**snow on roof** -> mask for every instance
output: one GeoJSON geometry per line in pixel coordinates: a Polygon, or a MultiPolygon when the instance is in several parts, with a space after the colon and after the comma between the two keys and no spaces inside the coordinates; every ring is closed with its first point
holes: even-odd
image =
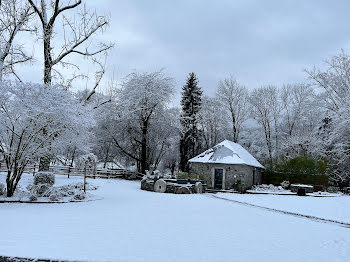
{"type": "Polygon", "coordinates": [[[231,164],[236,164],[247,165],[256,167],[260,168],[264,168],[252,155],[239,144],[228,140],[224,140],[224,141],[211,148],[207,150],[201,154],[189,160],[189,162],[200,163],[210,163],[231,164]]]}

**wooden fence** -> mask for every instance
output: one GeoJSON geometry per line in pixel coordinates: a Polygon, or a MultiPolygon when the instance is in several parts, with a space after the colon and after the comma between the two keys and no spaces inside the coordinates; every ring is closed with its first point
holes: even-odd
{"type": "MultiPolygon", "coordinates": [[[[123,169],[97,169],[95,170],[89,170],[87,177],[94,178],[103,178],[107,179],[112,178],[131,178],[138,179],[142,178],[142,174],[135,172],[123,169]]],[[[67,175],[68,179],[71,176],[84,176],[84,171],[74,167],[66,166],[50,166],[49,171],[52,172],[56,175],[67,175]]],[[[34,174],[38,172],[38,164],[34,165],[29,165],[25,168],[24,173],[34,174]]],[[[4,163],[0,163],[0,172],[7,172],[7,168],[4,163]]]]}

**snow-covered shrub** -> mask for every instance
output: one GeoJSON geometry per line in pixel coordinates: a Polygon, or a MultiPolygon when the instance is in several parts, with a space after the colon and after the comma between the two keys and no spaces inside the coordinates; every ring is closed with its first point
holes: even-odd
{"type": "Polygon", "coordinates": [[[328,186],[327,188],[327,192],[330,193],[338,193],[339,191],[339,187],[333,186],[328,186]]]}
{"type": "Polygon", "coordinates": [[[60,189],[63,196],[73,196],[76,192],[76,188],[74,188],[70,185],[63,185],[65,186],[61,186],[60,189]]]}
{"type": "Polygon", "coordinates": [[[57,201],[61,199],[61,196],[58,194],[51,194],[49,198],[51,201],[57,201]]]}
{"type": "Polygon", "coordinates": [[[53,173],[49,172],[38,172],[34,177],[34,185],[43,184],[45,184],[54,185],[55,181],[55,177],[53,173]]]}
{"type": "Polygon", "coordinates": [[[27,190],[33,195],[37,196],[38,197],[46,196],[49,194],[47,193],[52,187],[52,185],[48,184],[38,184],[36,185],[29,185],[27,186],[27,190]]]}
{"type": "Polygon", "coordinates": [[[5,189],[6,191],[5,187],[6,186],[2,183],[0,183],[0,195],[4,195],[5,193],[5,189]]]}
{"type": "MultiPolygon", "coordinates": [[[[84,183],[80,182],[77,182],[77,183],[65,185],[60,187],[63,190],[67,191],[72,190],[77,190],[75,189],[82,190],[83,190],[84,186],[84,183]]],[[[99,187],[88,183],[86,183],[86,190],[95,190],[99,187]]]]}
{"type": "Polygon", "coordinates": [[[75,200],[83,200],[87,197],[86,196],[84,192],[79,192],[75,194],[73,198],[75,200]]]}
{"type": "Polygon", "coordinates": [[[144,175],[143,179],[150,179],[154,180],[163,179],[169,179],[171,178],[171,174],[163,174],[158,170],[154,170],[156,171],[151,172],[147,170],[146,171],[146,175],[144,175]]]}
{"type": "Polygon", "coordinates": [[[290,185],[290,182],[285,180],[285,182],[284,180],[281,184],[281,187],[285,189],[288,189],[290,185]]]}
{"type": "Polygon", "coordinates": [[[29,198],[30,201],[32,202],[37,201],[37,196],[32,194],[31,194],[29,198]]]}
{"type": "Polygon", "coordinates": [[[271,184],[269,185],[264,184],[260,185],[254,185],[252,188],[252,190],[259,191],[263,191],[274,192],[283,191],[285,190],[281,187],[283,186],[275,186],[271,184]]]}

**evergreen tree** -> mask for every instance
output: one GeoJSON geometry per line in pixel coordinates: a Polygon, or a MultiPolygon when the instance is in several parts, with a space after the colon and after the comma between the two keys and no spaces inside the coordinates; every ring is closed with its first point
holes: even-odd
{"type": "Polygon", "coordinates": [[[198,154],[200,149],[200,132],[197,127],[198,121],[198,114],[200,110],[201,104],[202,89],[198,86],[198,80],[195,74],[192,71],[187,79],[186,83],[183,87],[181,104],[182,108],[181,121],[182,126],[182,130],[180,144],[180,169],[183,171],[188,171],[188,160],[198,154]]]}

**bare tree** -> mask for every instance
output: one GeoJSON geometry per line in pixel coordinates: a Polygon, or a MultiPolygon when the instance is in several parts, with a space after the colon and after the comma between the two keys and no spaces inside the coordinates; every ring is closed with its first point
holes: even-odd
{"type": "Polygon", "coordinates": [[[278,141],[277,140],[278,134],[277,130],[278,118],[278,112],[279,105],[278,96],[278,91],[276,87],[272,86],[266,86],[253,90],[249,99],[251,106],[252,106],[251,111],[252,116],[262,127],[264,131],[266,144],[268,151],[270,161],[273,157],[273,152],[274,146],[273,141],[273,137],[275,134],[275,148],[277,148],[278,141]]]}
{"type": "Polygon", "coordinates": [[[326,60],[325,63],[328,69],[324,71],[315,67],[311,70],[305,70],[309,77],[316,86],[321,87],[325,91],[326,97],[326,105],[327,109],[332,111],[337,112],[343,104],[347,104],[350,93],[350,56],[348,55],[342,50],[340,54],[331,58],[330,60],[326,60]]]}
{"type": "Polygon", "coordinates": [[[292,136],[297,128],[299,128],[300,123],[303,122],[303,118],[307,115],[307,113],[311,108],[312,101],[314,101],[314,92],[312,88],[309,84],[287,84],[289,85],[284,85],[281,91],[281,100],[282,104],[283,114],[285,118],[285,122],[287,127],[287,135],[292,136]]]}
{"type": "Polygon", "coordinates": [[[241,85],[232,77],[223,80],[219,82],[219,85],[217,91],[217,95],[229,112],[231,117],[233,132],[233,141],[238,143],[239,136],[240,130],[241,132],[242,124],[247,120],[248,114],[247,101],[248,93],[246,87],[241,85]]]}
{"type": "Polygon", "coordinates": [[[199,126],[202,132],[203,140],[205,144],[204,147],[209,148],[215,145],[219,142],[224,139],[225,135],[225,131],[230,129],[227,123],[229,123],[229,119],[225,109],[222,106],[222,105],[218,99],[205,96],[203,95],[201,108],[199,114],[199,126]]]}
{"type": "Polygon", "coordinates": [[[28,62],[32,60],[32,56],[25,53],[23,44],[16,44],[15,39],[19,32],[27,31],[34,31],[34,28],[29,26],[30,21],[33,16],[33,10],[27,2],[23,0],[5,0],[0,3],[0,82],[2,79],[4,74],[12,74],[20,80],[13,67],[17,64],[28,62]]]}
{"type": "Polygon", "coordinates": [[[82,2],[81,0],[77,0],[73,2],[69,1],[67,4],[63,4],[58,0],[50,0],[48,4],[46,0],[40,0],[40,6],[32,0],[28,0],[30,4],[39,18],[42,28],[42,34],[44,57],[44,84],[51,84],[52,80],[52,74],[55,73],[60,77],[60,73],[53,68],[59,64],[64,67],[73,67],[79,69],[79,66],[66,59],[73,54],[77,54],[86,57],[95,57],[96,55],[104,53],[108,50],[113,47],[113,44],[99,43],[95,48],[91,48],[92,44],[91,38],[100,31],[104,31],[110,20],[105,16],[101,16],[95,12],[90,12],[86,9],[85,5],[80,9],[76,15],[70,18],[62,13],[78,8],[82,2]],[[63,25],[63,44],[59,47],[55,47],[52,42],[54,38],[55,34],[54,30],[56,22],[59,17],[62,17],[63,25]],[[54,49],[59,49],[55,54],[54,49]]]}

